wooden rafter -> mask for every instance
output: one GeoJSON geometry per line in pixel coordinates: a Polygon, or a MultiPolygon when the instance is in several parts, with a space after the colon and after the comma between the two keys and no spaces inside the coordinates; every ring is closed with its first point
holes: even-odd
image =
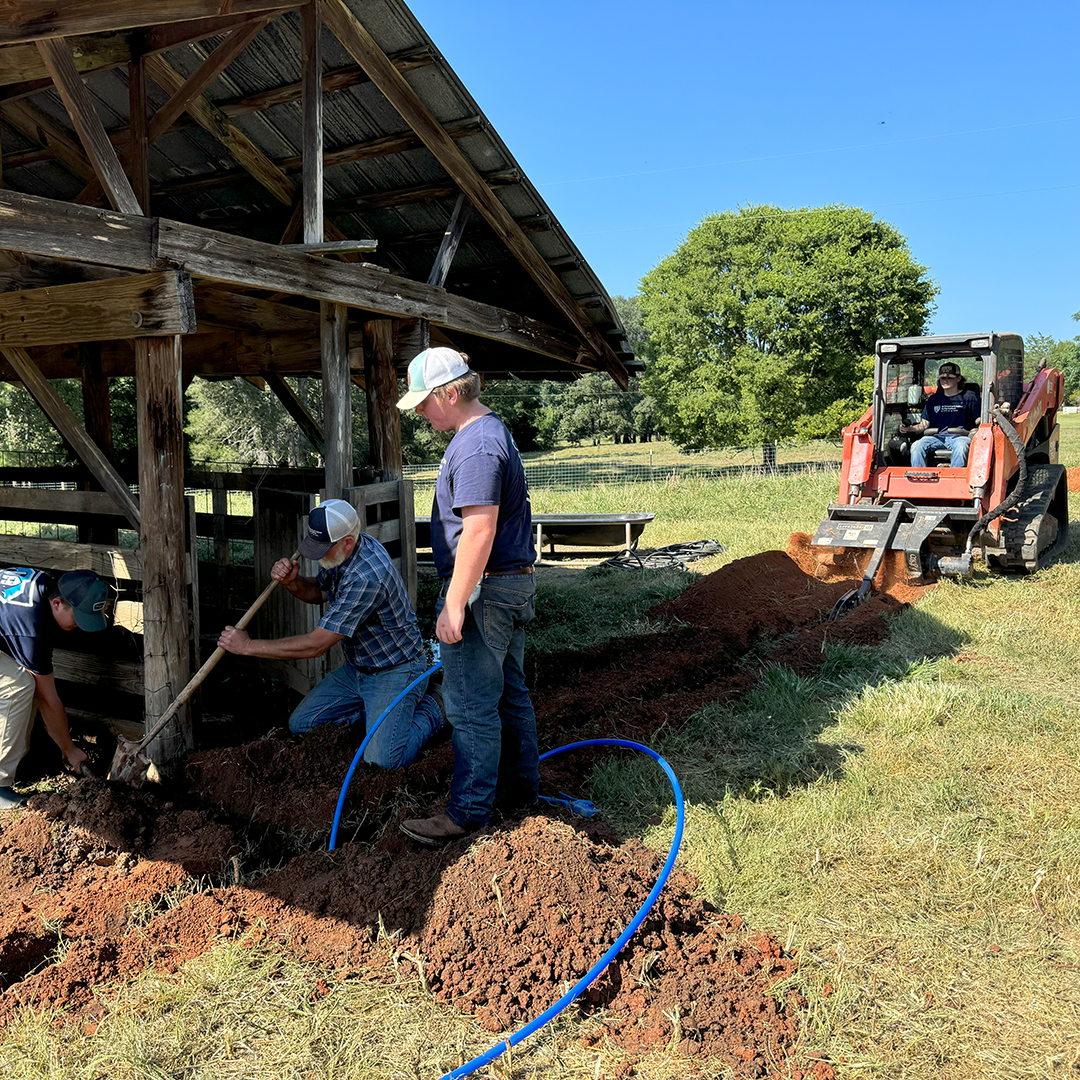
{"type": "MultiPolygon", "coordinates": [[[[333,213],[348,213],[428,202],[438,199],[456,197],[460,192],[460,187],[451,181],[423,184],[401,189],[376,192],[364,195],[348,196],[330,201],[326,206],[327,211],[333,213]]],[[[489,193],[497,188],[520,183],[522,176],[517,170],[501,170],[496,172],[477,175],[479,183],[487,186],[489,193]]]]}
{"type": "Polygon", "coordinates": [[[628,383],[626,373],[611,348],[596,331],[588,318],[541,255],[517,226],[512,216],[445,132],[429,109],[342,0],[319,0],[324,22],[345,49],[368,73],[389,102],[423,141],[449,175],[537,283],[548,298],[580,335],[591,353],[625,390],[628,383]]]}
{"type": "Polygon", "coordinates": [[[79,136],[83,147],[113,208],[123,213],[141,215],[142,211],[75,64],[69,46],[61,39],[49,38],[37,42],[38,49],[79,136]]]}
{"type": "MultiPolygon", "coordinates": [[[[295,189],[289,178],[214,105],[201,94],[187,103],[187,110],[202,127],[227,149],[234,159],[279,201],[289,206],[293,204],[295,189]]],[[[161,55],[147,58],[147,72],[164,89],[173,94],[181,89],[186,80],[161,55]]]]}
{"type": "Polygon", "coordinates": [[[53,0],[5,0],[0,12],[0,45],[109,32],[147,26],[219,17],[223,15],[289,10],[300,6],[301,0],[170,0],[166,6],[158,0],[65,0],[62,5],[53,0]]]}
{"type": "MultiPolygon", "coordinates": [[[[154,115],[144,133],[140,130],[143,122],[136,119],[137,113],[132,110],[133,123],[127,130],[127,148],[123,157],[123,165],[129,174],[134,170],[137,157],[143,156],[154,143],[173,126],[177,119],[187,110],[189,103],[201,97],[203,93],[259,34],[277,13],[276,12],[230,30],[226,37],[198,68],[154,115]]],[[[103,195],[100,183],[96,179],[78,195],[75,202],[93,204],[103,195]]],[[[145,77],[146,57],[141,57],[139,65],[145,77]]],[[[143,115],[145,119],[145,90],[142,96],[143,115]]]]}
{"type": "Polygon", "coordinates": [[[81,147],[66,134],[24,101],[3,103],[3,118],[33,141],[42,145],[46,156],[53,156],[78,177],[88,180],[96,177],[93,166],[81,147]]]}
{"type": "Polygon", "coordinates": [[[269,370],[266,374],[266,382],[290,415],[296,422],[312,445],[320,455],[325,456],[325,439],[318,423],[310,414],[300,399],[280,375],[269,370]]]}

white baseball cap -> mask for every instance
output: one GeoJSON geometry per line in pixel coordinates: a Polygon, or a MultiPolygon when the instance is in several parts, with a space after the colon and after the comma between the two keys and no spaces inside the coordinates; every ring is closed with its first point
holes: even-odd
{"type": "Polygon", "coordinates": [[[299,543],[299,552],[305,557],[315,560],[322,559],[333,546],[344,537],[350,535],[359,525],[359,519],[355,509],[348,501],[332,499],[323,502],[309,513],[307,533],[299,543]]]}
{"type": "Polygon", "coordinates": [[[402,410],[413,408],[427,397],[433,389],[446,384],[466,374],[469,370],[467,363],[457,351],[447,347],[434,347],[422,351],[410,362],[408,370],[408,391],[397,403],[397,409],[402,410]]]}

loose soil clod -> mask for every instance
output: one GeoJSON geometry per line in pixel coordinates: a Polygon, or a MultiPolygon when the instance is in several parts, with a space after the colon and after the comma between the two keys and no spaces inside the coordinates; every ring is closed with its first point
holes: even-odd
{"type": "MultiPolygon", "coordinates": [[[[602,825],[534,815],[498,823],[484,833],[437,851],[418,850],[395,829],[398,819],[437,803],[448,784],[453,757],[448,742],[429,747],[410,769],[390,774],[362,766],[354,779],[343,842],[334,854],[323,850],[339,788],[357,744],[354,732],[332,728],[299,739],[283,735],[195,754],[188,760],[188,792],[181,797],[81,779],[0,824],[0,891],[8,899],[0,919],[0,1025],[21,1005],[62,1005],[81,1020],[100,1018],[102,983],[131,976],[149,964],[170,970],[234,935],[291,943],[294,953],[330,970],[394,974],[394,951],[421,958],[427,984],[437,997],[472,1013],[492,1032],[516,1028],[548,1007],[605,952],[639,907],[659,872],[663,857],[634,842],[620,842],[602,825]],[[294,852],[279,869],[249,884],[240,877],[253,847],[263,856],[294,852]],[[218,874],[219,887],[200,891],[198,878],[218,874]],[[379,932],[379,916],[387,933],[398,933],[392,950],[379,932]],[[61,935],[67,948],[48,963],[61,935]]],[[[665,633],[625,639],[543,664],[536,674],[535,700],[543,749],[605,735],[647,741],[662,723],[677,726],[705,704],[747,692],[757,675],[738,666],[750,648],[784,637],[774,659],[807,674],[821,662],[823,637],[866,645],[888,633],[881,615],[910,603],[918,591],[884,574],[881,593],[839,624],[820,621],[851,580],[819,581],[806,538],[796,533],[788,553],[770,552],[726,565],[649,614],[671,626],[665,633]]],[[[775,940],[693,897],[696,881],[677,872],[631,943],[580,1001],[580,1009],[602,1016],[602,1038],[624,1047],[629,1057],[676,1044],[688,1057],[723,1062],[739,1077],[767,1077],[780,1071],[827,1080],[831,1067],[794,1060],[802,1001],[792,992],[778,1000],[768,990],[796,968],[775,940]]],[[[584,759],[544,771],[544,787],[574,783],[596,759],[584,759]]]]}

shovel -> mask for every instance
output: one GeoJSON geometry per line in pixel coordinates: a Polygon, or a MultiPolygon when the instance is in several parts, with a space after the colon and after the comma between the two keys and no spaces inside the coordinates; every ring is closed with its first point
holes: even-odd
{"type": "MultiPolygon", "coordinates": [[[[151,729],[137,743],[120,737],[107,779],[123,781],[139,788],[147,780],[160,782],[161,776],[156,766],[143,752],[165,726],[187,702],[209,673],[225,653],[225,649],[218,646],[151,729]]],[[[263,605],[278,584],[277,580],[272,580],[235,625],[237,629],[244,629],[263,605]]],[[[291,558],[290,562],[298,562],[301,553],[297,550],[291,558]]]]}

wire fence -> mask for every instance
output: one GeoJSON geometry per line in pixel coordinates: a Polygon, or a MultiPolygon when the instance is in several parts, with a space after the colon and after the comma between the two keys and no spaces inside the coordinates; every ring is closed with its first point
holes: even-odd
{"type": "MultiPolygon", "coordinates": [[[[525,472],[530,488],[539,489],[574,491],[600,486],[666,483],[691,479],[721,479],[725,478],[799,474],[814,471],[831,471],[839,468],[839,461],[817,461],[795,462],[766,466],[761,464],[722,466],[699,464],[652,465],[609,461],[594,462],[525,461],[525,472]]],[[[416,490],[434,488],[439,465],[435,464],[404,466],[404,477],[413,481],[416,490]]]]}

